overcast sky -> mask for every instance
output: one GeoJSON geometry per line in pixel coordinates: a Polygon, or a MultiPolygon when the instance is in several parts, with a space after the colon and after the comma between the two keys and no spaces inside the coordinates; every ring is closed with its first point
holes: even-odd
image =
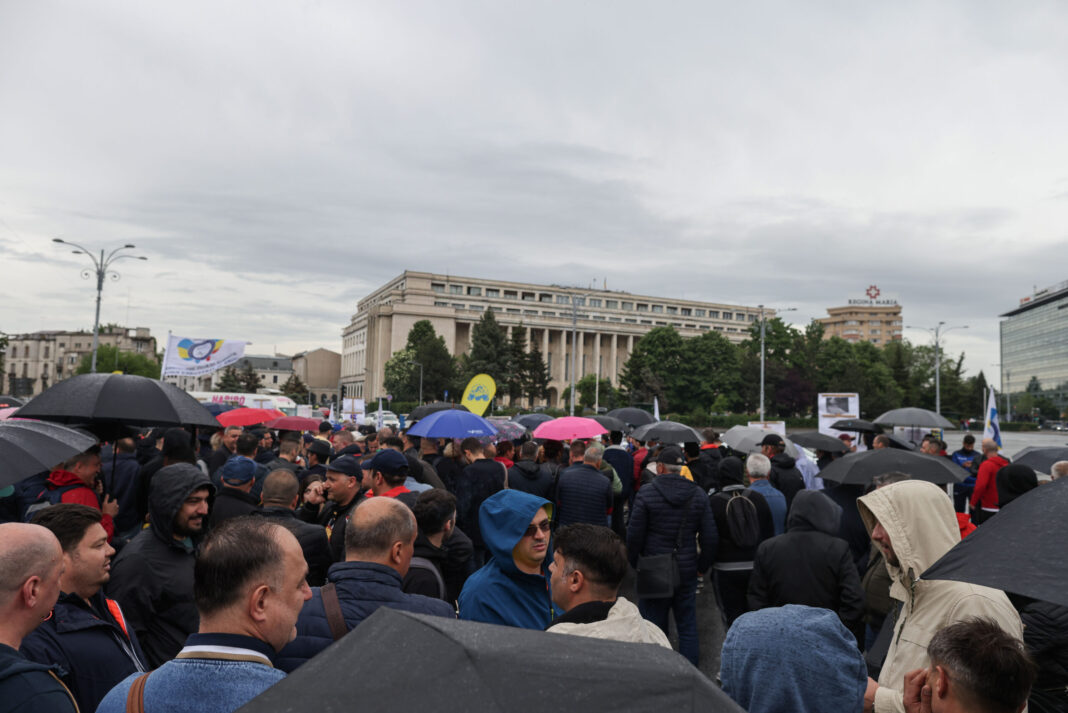
{"type": "MultiPolygon", "coordinates": [[[[798,309],[786,317],[801,324],[875,285],[902,302],[906,326],[969,325],[946,336],[948,354],[966,353],[967,371],[998,372],[998,315],[1038,288],[1068,280],[1068,102],[1066,98],[1068,5],[1060,2],[595,2],[287,1],[167,2],[0,2],[0,330],[8,333],[92,326],[94,285],[78,277],[87,260],[50,241],[57,236],[97,249],[133,242],[150,261],[117,263],[123,279],[105,286],[102,321],[151,327],[154,334],[251,340],[250,353],[340,347],[340,333],[361,297],[407,268],[518,281],[607,286],[639,293],[798,309]]],[[[931,342],[927,331],[906,330],[910,340],[931,342]]]]}

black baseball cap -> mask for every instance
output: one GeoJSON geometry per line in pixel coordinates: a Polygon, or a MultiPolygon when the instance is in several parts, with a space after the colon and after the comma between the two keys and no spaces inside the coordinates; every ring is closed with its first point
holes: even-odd
{"type": "Polygon", "coordinates": [[[761,446],[774,446],[785,445],[782,437],[774,433],[768,433],[759,444],[761,446]]]}
{"type": "Polygon", "coordinates": [[[684,465],[686,461],[682,450],[675,446],[670,446],[663,449],[656,458],[656,462],[668,465],[684,465]]]}

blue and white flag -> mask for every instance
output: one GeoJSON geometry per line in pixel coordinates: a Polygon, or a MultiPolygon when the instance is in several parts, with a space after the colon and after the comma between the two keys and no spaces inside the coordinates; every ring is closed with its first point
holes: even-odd
{"type": "Polygon", "coordinates": [[[235,363],[244,356],[246,341],[191,338],[169,335],[167,347],[162,367],[161,376],[175,375],[180,376],[202,376],[235,363]]]}
{"type": "Polygon", "coordinates": [[[994,388],[989,389],[989,397],[985,417],[983,437],[985,439],[989,438],[994,440],[1000,449],[1002,442],[994,388]]]}

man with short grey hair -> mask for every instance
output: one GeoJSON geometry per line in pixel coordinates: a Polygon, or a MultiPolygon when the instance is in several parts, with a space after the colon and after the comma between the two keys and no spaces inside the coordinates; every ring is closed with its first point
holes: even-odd
{"type": "Polygon", "coordinates": [[[3,710],[15,713],[70,713],[79,710],[73,697],[49,666],[28,661],[18,651],[23,639],[48,617],[60,593],[60,579],[63,573],[63,551],[55,535],[43,526],[21,523],[0,523],[0,698],[3,710]]]}
{"type": "Polygon", "coordinates": [[[775,535],[782,535],[785,531],[785,525],[788,506],[785,495],[771,484],[768,479],[771,471],[771,463],[768,457],[759,453],[749,454],[745,462],[745,469],[750,481],[750,487],[764,498],[771,512],[775,535]]]}
{"type": "MultiPolygon", "coordinates": [[[[604,448],[598,444],[591,444],[586,447],[581,463],[575,463],[560,473],[556,491],[556,526],[584,523],[596,525],[609,525],[613,506],[612,482],[600,469],[604,448]]],[[[573,455],[578,453],[573,448],[573,455]]]]}
{"type": "Polygon", "coordinates": [[[443,600],[402,592],[402,581],[409,568],[417,532],[417,523],[411,509],[395,498],[374,496],[353,510],[344,532],[345,561],[333,564],[328,571],[328,584],[321,588],[314,588],[312,598],[306,602],[297,623],[297,637],[282,651],[276,664],[282,670],[290,672],[328,646],[383,606],[417,613],[455,618],[453,607],[443,600]]]}
{"type": "Polygon", "coordinates": [[[1056,480],[1062,477],[1068,476],[1068,460],[1064,461],[1059,461],[1053,464],[1051,467],[1050,473],[1052,480],[1056,480]]]}

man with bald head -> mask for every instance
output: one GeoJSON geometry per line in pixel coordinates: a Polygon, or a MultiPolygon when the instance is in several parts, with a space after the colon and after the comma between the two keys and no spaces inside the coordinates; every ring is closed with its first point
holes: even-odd
{"type": "Polygon", "coordinates": [[[23,639],[48,617],[60,593],[60,580],[63,573],[63,551],[57,538],[47,529],[38,525],[18,523],[0,524],[0,700],[4,711],[15,713],[70,713],[78,710],[73,697],[49,666],[31,662],[22,657],[18,651],[23,639]]]}
{"type": "Polygon", "coordinates": [[[984,438],[981,446],[984,458],[979,467],[973,492],[970,501],[972,512],[972,520],[976,525],[980,525],[999,511],[999,499],[996,484],[996,476],[998,471],[1010,462],[999,454],[999,445],[992,438],[984,438]]]}
{"type": "Polygon", "coordinates": [[[345,530],[345,561],[330,566],[327,586],[313,589],[312,599],[305,603],[297,624],[297,638],[282,651],[276,665],[288,673],[321,651],[383,606],[417,613],[449,617],[456,616],[452,606],[441,600],[402,591],[402,580],[408,570],[417,533],[416,519],[408,507],[394,498],[374,496],[353,511],[345,530]],[[340,617],[332,620],[329,611],[339,609],[340,617]]]}
{"type": "Polygon", "coordinates": [[[262,492],[262,508],[253,514],[266,517],[290,530],[296,537],[301,546],[309,570],[307,578],[309,586],[320,586],[325,583],[326,572],[332,562],[325,527],[318,525],[304,522],[295,516],[300,486],[296,476],[289,470],[280,468],[269,473],[265,479],[262,492]]]}

